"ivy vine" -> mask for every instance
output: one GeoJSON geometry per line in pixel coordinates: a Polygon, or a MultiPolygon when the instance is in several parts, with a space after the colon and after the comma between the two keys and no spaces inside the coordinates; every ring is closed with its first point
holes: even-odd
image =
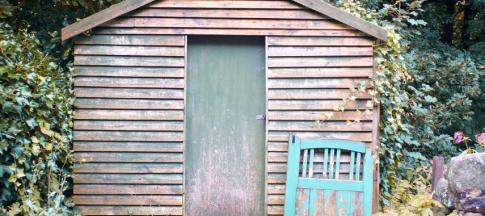
{"type": "Polygon", "coordinates": [[[0,208],[0,215],[64,215],[70,213],[72,204],[66,199],[64,193],[69,186],[70,166],[73,159],[71,152],[71,135],[73,94],[70,73],[64,73],[51,57],[40,51],[40,44],[34,35],[25,31],[14,33],[8,25],[2,23],[0,30],[0,103],[1,110],[0,135],[0,203],[4,207],[0,208]]]}

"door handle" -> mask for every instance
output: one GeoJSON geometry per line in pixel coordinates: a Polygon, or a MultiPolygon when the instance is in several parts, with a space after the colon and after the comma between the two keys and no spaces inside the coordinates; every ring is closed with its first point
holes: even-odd
{"type": "Polygon", "coordinates": [[[256,120],[266,120],[266,116],[264,115],[256,115],[256,120]]]}

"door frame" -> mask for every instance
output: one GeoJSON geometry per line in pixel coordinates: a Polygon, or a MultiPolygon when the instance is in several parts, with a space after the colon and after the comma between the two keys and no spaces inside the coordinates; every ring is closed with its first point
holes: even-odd
{"type": "MultiPolygon", "coordinates": [[[[187,159],[186,149],[187,131],[187,114],[186,110],[187,104],[188,66],[188,38],[193,35],[184,35],[184,100],[183,102],[184,106],[183,111],[184,115],[183,120],[183,144],[182,148],[183,154],[183,181],[182,186],[183,190],[182,203],[182,214],[186,216],[186,199],[187,195],[186,190],[186,177],[187,169],[186,165],[187,159]]],[[[269,135],[268,128],[268,117],[269,113],[268,108],[268,95],[269,91],[268,86],[268,36],[264,36],[264,62],[265,66],[264,70],[265,88],[265,115],[264,132],[265,136],[264,145],[264,162],[265,160],[264,169],[264,215],[268,215],[268,195],[267,191],[268,183],[268,136],[269,135]]],[[[251,37],[253,36],[241,35],[224,35],[227,36],[251,37]]],[[[222,36],[220,35],[205,35],[208,36],[222,36]]]]}
{"type": "Polygon", "coordinates": [[[268,36],[265,36],[264,42],[265,41],[264,47],[265,46],[265,78],[265,110],[265,117],[266,115],[265,122],[265,162],[264,169],[265,173],[264,180],[264,191],[265,189],[264,198],[264,206],[265,204],[264,211],[264,215],[268,215],[268,191],[267,193],[268,185],[268,148],[269,132],[268,128],[269,122],[269,108],[268,106],[269,102],[268,73],[268,36]]]}

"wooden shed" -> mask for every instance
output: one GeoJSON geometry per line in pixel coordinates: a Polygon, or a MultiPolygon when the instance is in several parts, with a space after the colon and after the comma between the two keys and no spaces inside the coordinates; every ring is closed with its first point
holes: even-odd
{"type": "Polygon", "coordinates": [[[386,40],[386,31],[319,0],[127,0],[62,29],[62,40],[74,38],[75,94],[74,148],[76,161],[74,168],[74,200],[79,210],[87,215],[283,215],[288,138],[290,133],[307,138],[324,139],[328,138],[345,139],[364,142],[375,150],[378,142],[378,107],[373,105],[369,93],[356,93],[351,90],[369,80],[373,72],[373,47],[378,40],[386,40]],[[322,117],[333,111],[339,105],[346,107],[344,112],[337,112],[322,121],[322,117]],[[357,99],[342,104],[343,99],[353,96],[357,99]],[[346,120],[361,119],[350,124],[346,120]]]}

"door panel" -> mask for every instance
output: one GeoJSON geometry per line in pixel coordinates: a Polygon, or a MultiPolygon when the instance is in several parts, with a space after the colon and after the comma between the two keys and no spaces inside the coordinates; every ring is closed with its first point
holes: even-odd
{"type": "Polygon", "coordinates": [[[187,99],[186,115],[187,117],[186,148],[186,215],[262,215],[264,211],[264,193],[265,135],[264,120],[257,120],[255,116],[265,114],[265,68],[264,39],[257,37],[189,37],[188,46],[187,99]]]}

